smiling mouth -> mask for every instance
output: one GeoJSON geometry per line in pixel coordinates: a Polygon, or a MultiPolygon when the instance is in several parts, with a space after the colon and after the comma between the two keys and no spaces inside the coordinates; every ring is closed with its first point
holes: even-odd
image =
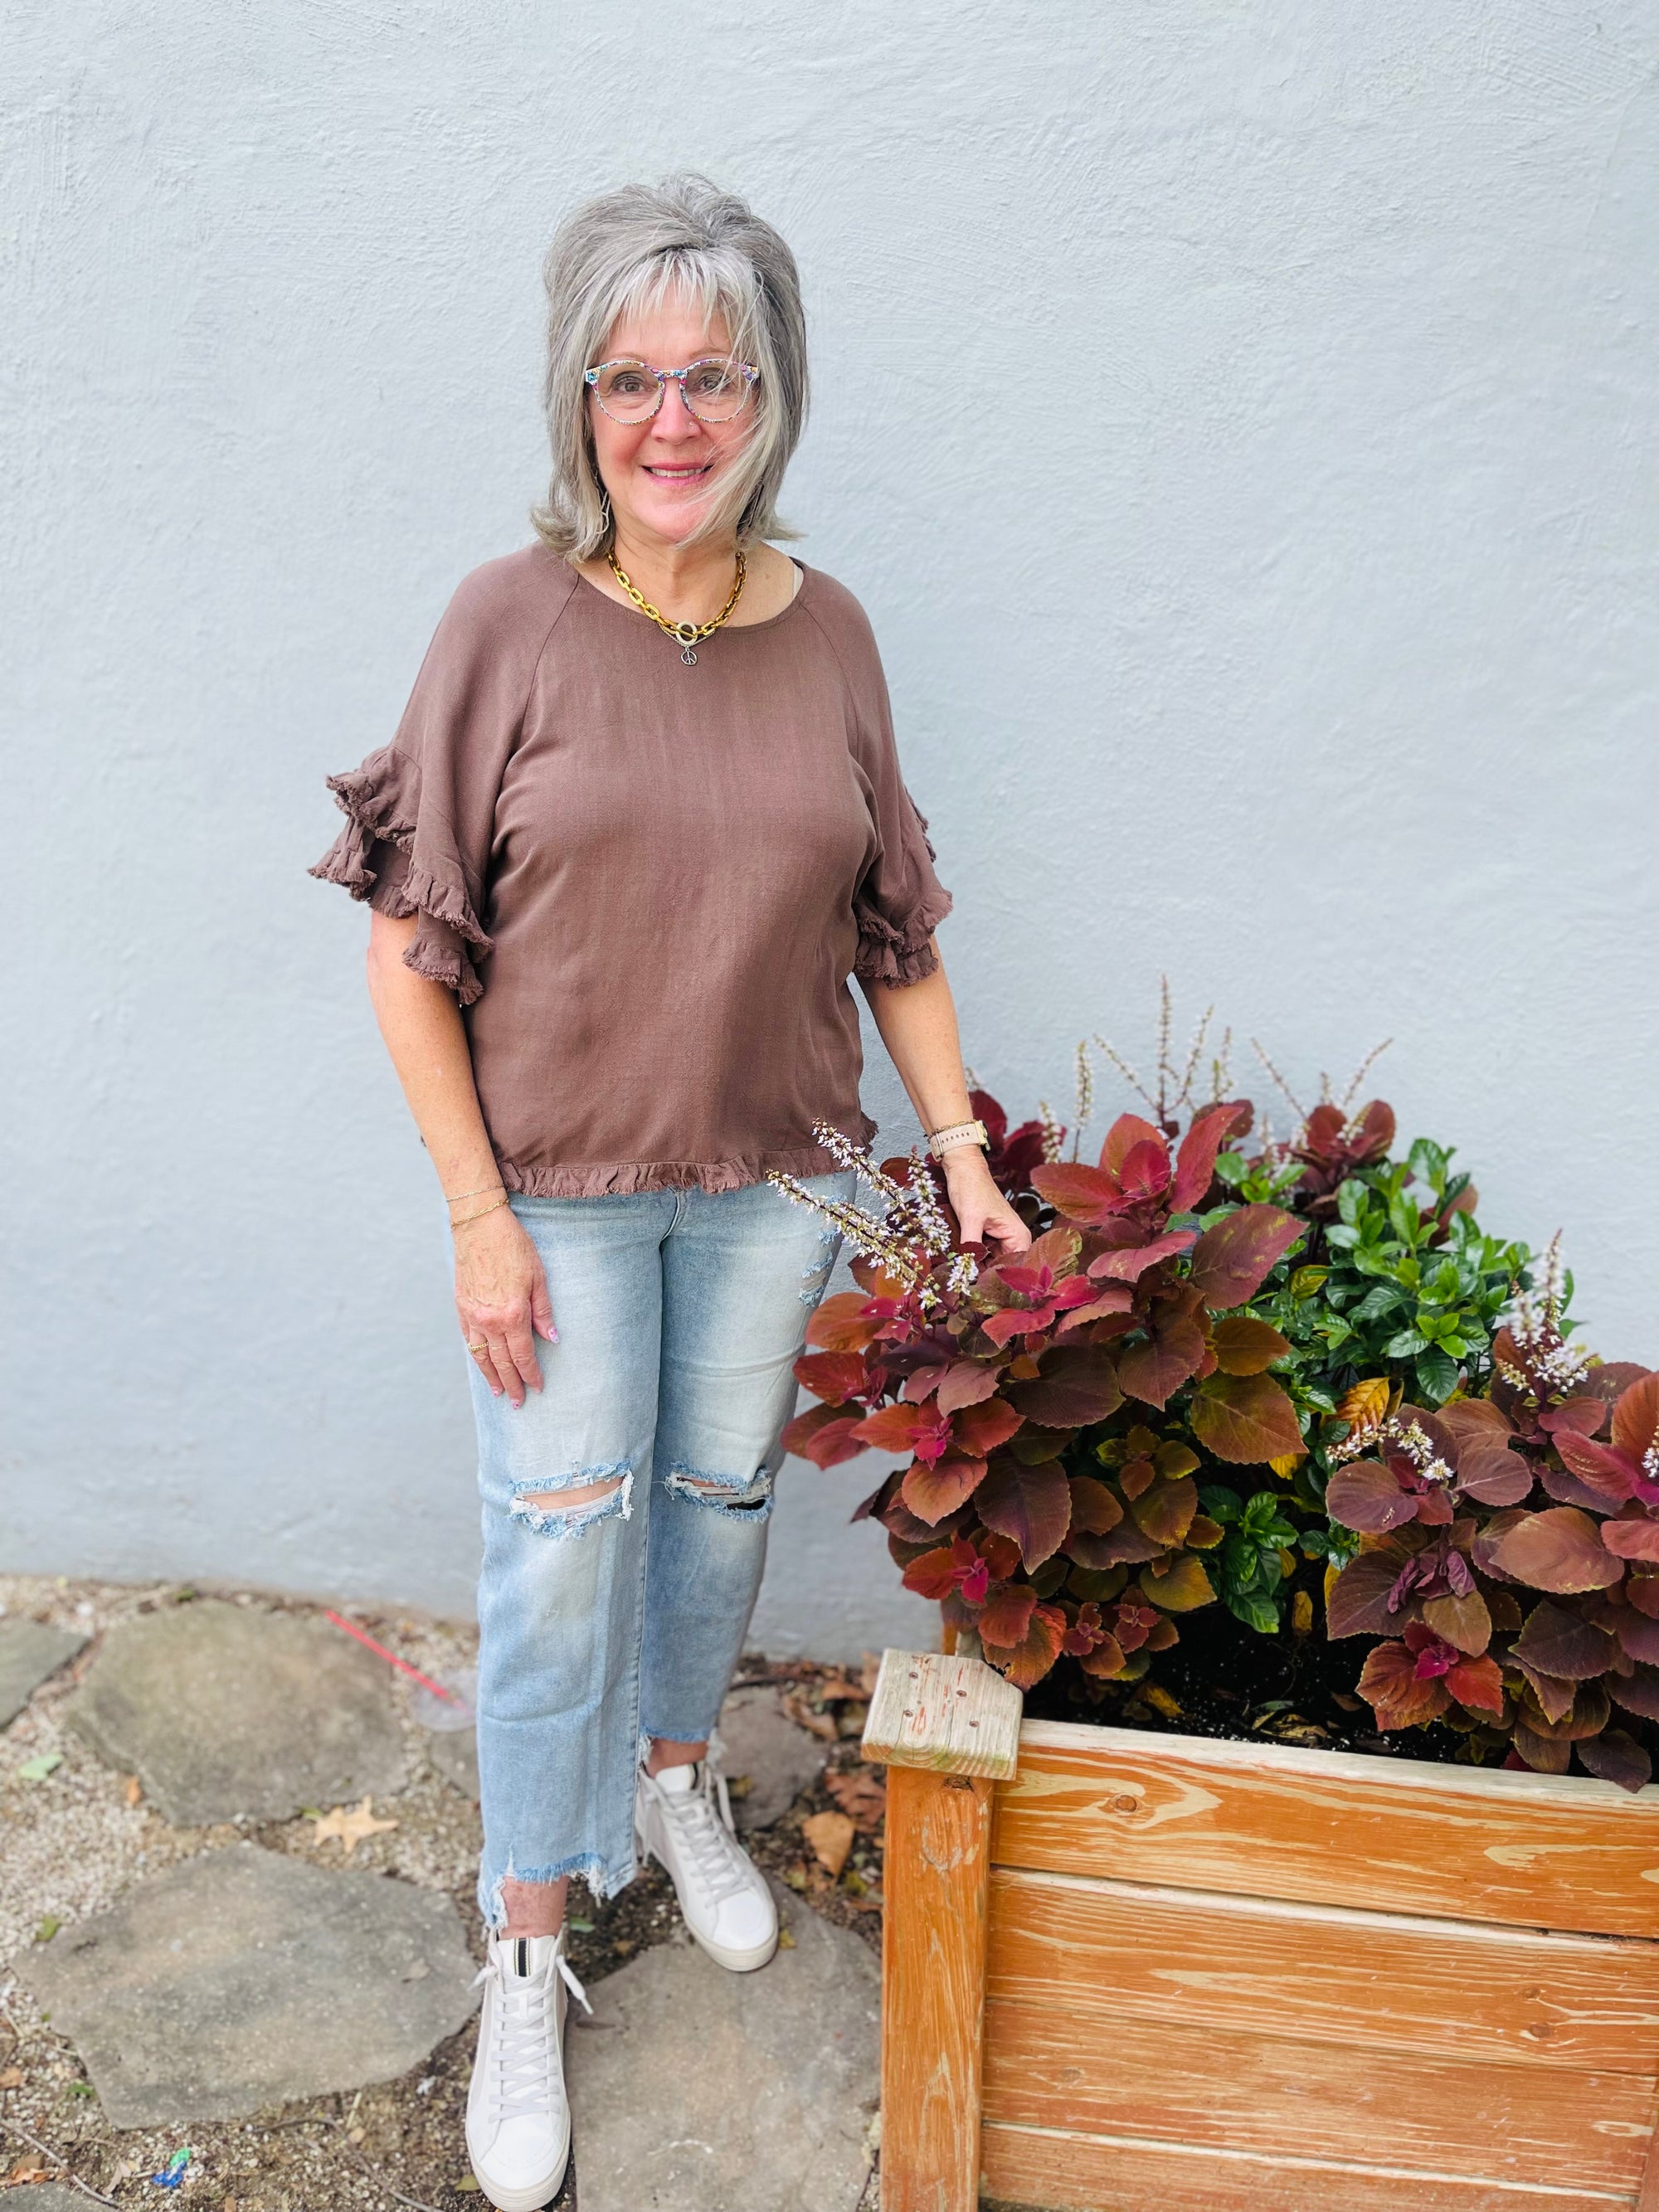
{"type": "Polygon", "coordinates": [[[714,464],[707,463],[686,465],[645,465],[645,472],[665,483],[690,482],[708,476],[714,464]]]}

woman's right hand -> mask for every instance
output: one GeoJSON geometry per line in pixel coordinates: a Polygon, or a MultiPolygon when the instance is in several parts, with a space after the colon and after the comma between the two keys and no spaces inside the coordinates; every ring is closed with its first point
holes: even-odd
{"type": "Polygon", "coordinates": [[[550,1344],[557,1341],[544,1268],[532,1240],[508,1207],[499,1206],[455,1229],[456,1306],[465,1341],[494,1395],[507,1392],[516,1407],[523,1405],[526,1391],[544,1387],[533,1338],[538,1332],[550,1344]]]}

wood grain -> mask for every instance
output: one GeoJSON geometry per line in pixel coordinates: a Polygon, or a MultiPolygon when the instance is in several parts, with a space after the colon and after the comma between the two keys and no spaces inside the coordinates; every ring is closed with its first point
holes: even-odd
{"type": "Polygon", "coordinates": [[[1018,1775],[998,1794],[992,1857],[1000,1865],[1156,1881],[1161,1885],[1595,1933],[1659,1937],[1659,1786],[1632,1795],[1586,1778],[1496,1771],[1053,1723],[1025,1723],[1020,1732],[1018,1775]]]}
{"type": "Polygon", "coordinates": [[[1492,2179],[1534,2186],[1600,2191],[1634,2199],[1656,2118],[1656,2085],[1638,2077],[1382,2053],[1308,2039],[1168,2025],[1151,2029],[1127,2023],[1117,2035],[1054,2004],[1030,2006],[994,1999],[985,2007],[984,2120],[1273,2155],[1284,2151],[1328,2160],[1359,2159],[1405,2170],[1450,2171],[1475,2163],[1492,2179]]]}
{"type": "Polygon", "coordinates": [[[876,1763],[1009,1780],[1016,1773],[1023,1698],[1011,1683],[978,1658],[885,1650],[862,1740],[863,1757],[876,1763]]]}
{"type": "Polygon", "coordinates": [[[992,1871],[987,1996],[1031,2007],[1044,2005],[1115,2033],[1129,2022],[1305,2035],[1382,2051],[1659,2076],[1659,1944],[1363,1911],[996,1868],[992,1871]]]}
{"type": "Polygon", "coordinates": [[[881,2212],[974,2212],[978,2198],[983,1989],[992,1785],[986,1779],[891,1765],[888,1776],[884,1891],[881,2212]]]}
{"type": "Polygon", "coordinates": [[[1228,2152],[1176,2144],[1148,2144],[1065,2130],[1034,2130],[988,2122],[982,2130],[983,2212],[1018,2212],[1018,2208],[1042,2207],[1048,2212],[1597,2212],[1605,2206],[1630,2207],[1628,2194],[1602,2191],[1538,2191],[1504,2184],[1483,2172],[1478,2145],[1453,2169],[1438,2173],[1411,2172],[1385,2164],[1228,2152]]]}

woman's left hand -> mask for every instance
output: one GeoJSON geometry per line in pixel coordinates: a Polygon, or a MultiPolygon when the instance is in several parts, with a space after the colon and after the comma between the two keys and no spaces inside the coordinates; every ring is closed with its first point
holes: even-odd
{"type": "Polygon", "coordinates": [[[977,1145],[964,1145],[945,1151],[941,1163],[951,1207],[957,1216],[961,1240],[964,1244],[993,1241],[998,1246],[994,1258],[1005,1261],[1027,1250],[1032,1241],[1030,1231],[995,1184],[982,1151],[977,1145]]]}

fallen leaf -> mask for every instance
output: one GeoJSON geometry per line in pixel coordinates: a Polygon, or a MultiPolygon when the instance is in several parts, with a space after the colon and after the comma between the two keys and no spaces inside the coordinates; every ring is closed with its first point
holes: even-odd
{"type": "Polygon", "coordinates": [[[142,1802],[143,1795],[141,1780],[136,1774],[127,1778],[125,1787],[125,1799],[129,1807],[136,1808],[142,1802]]]}
{"type": "Polygon", "coordinates": [[[1181,1717],[1182,1710],[1177,1699],[1170,1692],[1156,1684],[1147,1685],[1142,1694],[1146,1702],[1165,1719],[1172,1721],[1181,1717]]]}
{"type": "Polygon", "coordinates": [[[40,1921],[35,1931],[34,1941],[42,1944],[51,1942],[64,1924],[60,1917],[48,1915],[40,1921]]]}
{"type": "Polygon", "coordinates": [[[24,2086],[26,2076],[21,2067],[11,2066],[0,2071],[0,2089],[15,2089],[24,2086]]]}
{"type": "Polygon", "coordinates": [[[825,1776],[825,1787],[842,1811],[851,1817],[859,1831],[870,1835],[878,1832],[885,1810],[885,1784],[867,1767],[836,1771],[825,1776]]]}
{"type": "Polygon", "coordinates": [[[63,1763],[63,1754],[58,1753],[48,1753],[39,1755],[22,1764],[16,1771],[18,1779],[31,1782],[43,1782],[63,1763]]]}
{"type": "Polygon", "coordinates": [[[1310,1592],[1299,1589],[1292,1595],[1291,1621],[1293,1632],[1298,1635],[1306,1635],[1311,1632],[1314,1620],[1312,1600],[1310,1592]]]}
{"type": "Polygon", "coordinates": [[[16,2166],[0,2185],[6,2188],[37,2183],[44,2183],[52,2180],[52,2172],[32,2154],[27,2154],[16,2166]]]}
{"type": "Polygon", "coordinates": [[[818,1684],[818,1694],[821,1703],[827,1704],[845,1700],[866,1700],[872,1693],[860,1685],[854,1683],[842,1676],[818,1684]]]}
{"type": "Polygon", "coordinates": [[[354,1852],[357,1844],[375,1833],[395,1829],[400,1824],[395,1820],[378,1820],[372,1815],[372,1799],[367,1796],[356,1808],[339,1807],[315,1819],[313,1842],[317,1844],[331,1838],[341,1841],[348,1856],[354,1852]]]}
{"type": "Polygon", "coordinates": [[[452,2185],[456,2192],[464,2194],[480,2193],[480,2185],[474,2177],[469,2175],[454,2182],[452,2185]]]}
{"type": "Polygon", "coordinates": [[[797,1863],[785,1869],[782,1878],[787,1886],[798,1892],[804,1892],[807,1886],[807,1877],[805,1866],[797,1863]]]}
{"type": "Polygon", "coordinates": [[[815,1736],[824,1741],[839,1741],[840,1734],[838,1723],[831,1715],[814,1711],[799,1692],[792,1691],[784,1694],[781,1701],[783,1711],[793,1721],[815,1736]]]}
{"type": "Polygon", "coordinates": [[[853,1820],[846,1813],[838,1811],[813,1814],[802,1822],[802,1832],[824,1870],[832,1877],[839,1876],[849,1854],[856,1832],[853,1820]]]}
{"type": "Polygon", "coordinates": [[[797,1948],[796,1941],[792,1933],[787,1928],[780,1928],[778,1938],[778,1948],[783,1949],[791,1949],[797,1948]]]}

